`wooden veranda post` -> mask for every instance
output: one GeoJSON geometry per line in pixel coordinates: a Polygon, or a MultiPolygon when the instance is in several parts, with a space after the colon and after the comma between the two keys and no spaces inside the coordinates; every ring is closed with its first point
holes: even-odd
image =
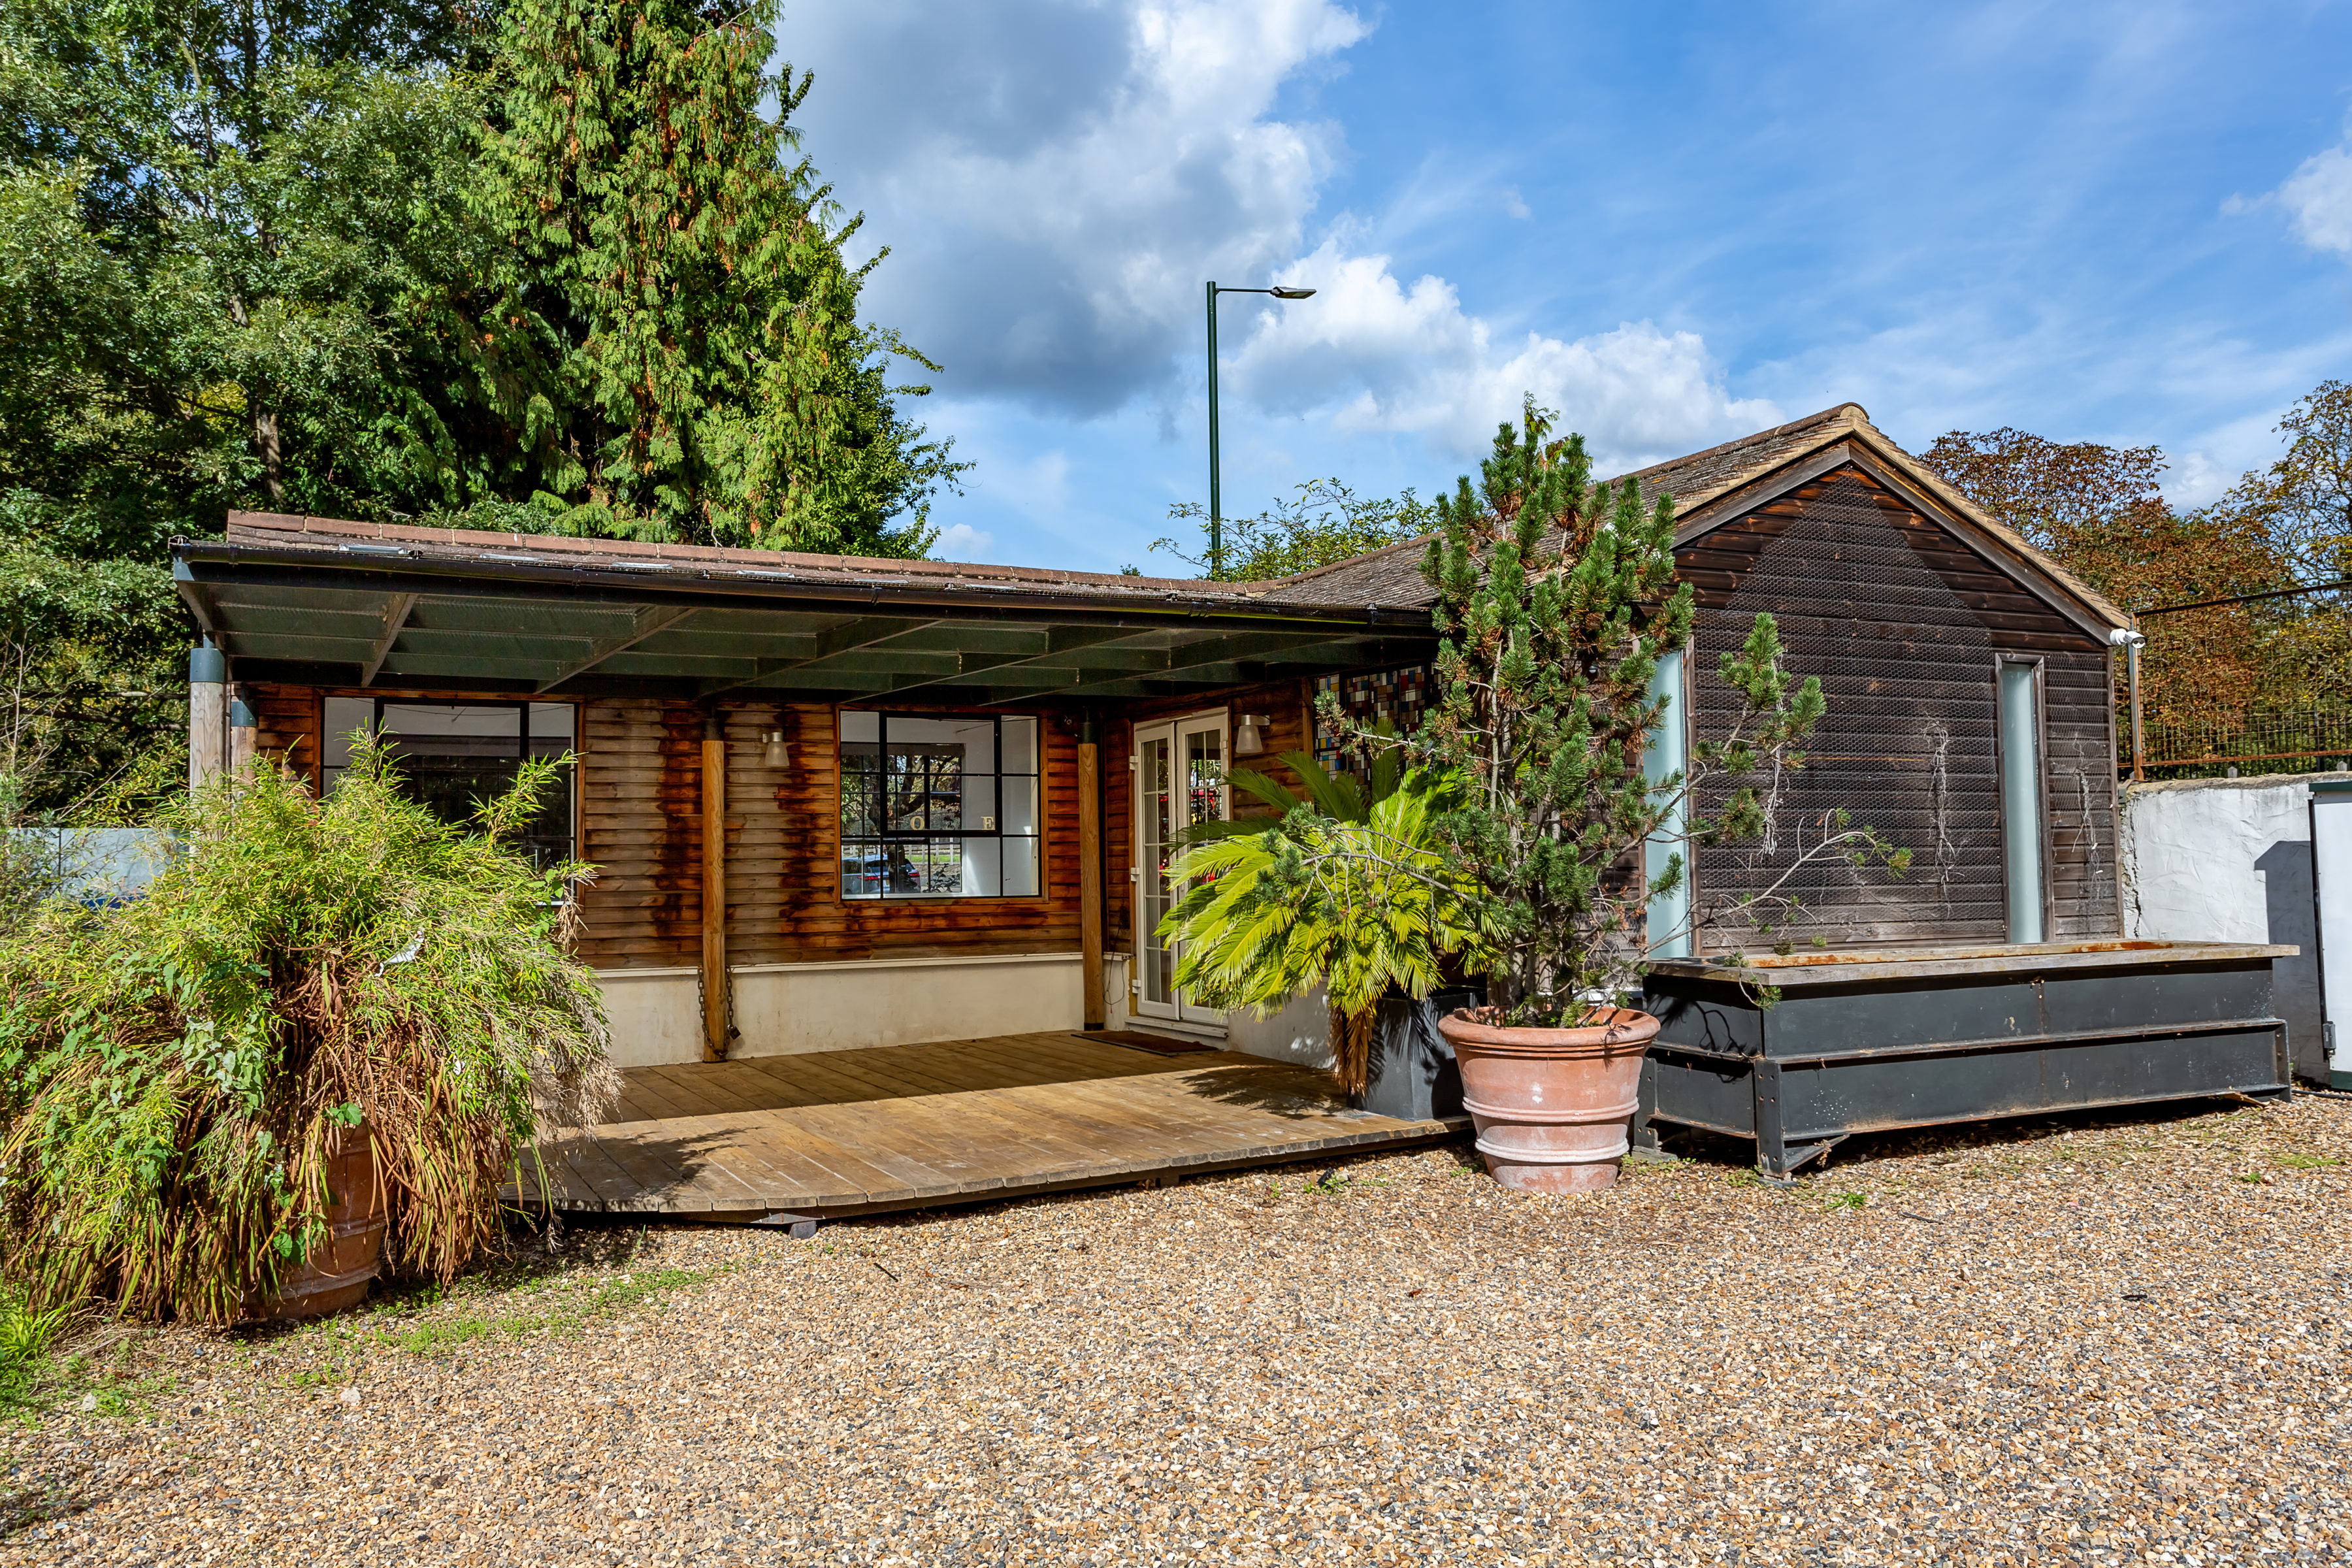
{"type": "Polygon", "coordinates": [[[1103,970],[1101,810],[1097,730],[1092,717],[1084,720],[1079,736],[1077,784],[1080,870],[1080,910],[1084,1027],[1090,1030],[1106,1027],[1103,970]]]}
{"type": "Polygon", "coordinates": [[[701,794],[702,814],[701,873],[703,1057],[706,1061],[726,1060],[730,1044],[729,976],[726,941],[726,743],[724,713],[715,704],[706,710],[701,752],[701,794]]]}
{"type": "Polygon", "coordinates": [[[208,639],[190,653],[189,784],[192,790],[200,788],[225,767],[227,748],[226,723],[227,694],[226,659],[208,639]]]}

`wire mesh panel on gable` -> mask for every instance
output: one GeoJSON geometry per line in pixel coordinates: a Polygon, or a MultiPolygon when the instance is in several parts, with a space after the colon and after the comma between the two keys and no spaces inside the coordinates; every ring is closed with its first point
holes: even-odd
{"type": "Polygon", "coordinates": [[[1318,677],[1314,683],[1316,757],[1327,770],[1361,772],[1362,759],[1356,750],[1346,747],[1344,731],[1323,716],[1323,699],[1328,694],[1335,698],[1347,721],[1370,728],[1389,722],[1402,738],[1412,735],[1440,694],[1433,666],[1423,664],[1392,669],[1318,677]]]}
{"type": "MultiPolygon", "coordinates": [[[[1737,926],[1721,933],[1732,943],[1931,942],[2002,942],[2006,922],[1993,693],[1995,646],[1983,616],[1963,598],[1964,568],[1949,538],[1847,473],[1798,491],[1708,535],[1685,573],[1702,587],[1689,683],[1699,737],[1723,736],[1738,718],[1738,697],[1719,677],[1720,656],[1744,643],[1759,610],[1777,617],[1791,677],[1819,676],[1828,705],[1802,770],[1787,780],[1767,840],[1701,852],[1696,889],[1702,906],[1768,886],[1800,838],[1817,841],[1828,814],[1842,809],[1915,855],[1911,873],[1899,881],[1830,860],[1804,869],[1786,889],[1803,909],[1787,930],[1765,934],[1737,926]]],[[[1698,803],[1705,815],[1719,811],[1727,792],[1718,788],[1698,803]]]]}

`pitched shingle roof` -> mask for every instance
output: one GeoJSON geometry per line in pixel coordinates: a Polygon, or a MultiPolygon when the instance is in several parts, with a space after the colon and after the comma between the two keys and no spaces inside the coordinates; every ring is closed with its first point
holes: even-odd
{"type": "MultiPolygon", "coordinates": [[[[1434,597],[1420,571],[1426,541],[1411,541],[1274,582],[1233,583],[1118,575],[1040,568],[721,548],[357,522],[277,514],[237,512],[228,518],[230,545],[289,547],[302,551],[402,553],[458,565],[524,561],[602,574],[618,571],[671,577],[751,578],[824,588],[866,588],[892,596],[929,594],[1016,602],[1027,599],[1265,613],[1289,605],[1305,611],[1419,611],[1434,597]]],[[[1935,503],[1984,535],[2017,569],[2042,576],[2110,627],[2130,627],[2131,617],[2022,538],[1989,517],[1872,425],[1863,406],[1849,402],[1780,426],[1632,472],[1646,501],[1669,493],[1679,519],[1844,440],[1856,443],[1935,503]]]]}
{"type": "MultiPolygon", "coordinates": [[[[1862,405],[1847,403],[1736,440],[1620,476],[1638,481],[1645,502],[1669,493],[1678,518],[1687,518],[1720,498],[1846,439],[1857,442],[1942,508],[1987,536],[2021,568],[2044,576],[2110,627],[2126,628],[2134,625],[2129,616],[2024,539],[1993,520],[1874,426],[1862,405]]],[[[1414,540],[1290,578],[1277,589],[1284,599],[1338,605],[1427,605],[1434,597],[1419,571],[1426,542],[1414,540]]]]}

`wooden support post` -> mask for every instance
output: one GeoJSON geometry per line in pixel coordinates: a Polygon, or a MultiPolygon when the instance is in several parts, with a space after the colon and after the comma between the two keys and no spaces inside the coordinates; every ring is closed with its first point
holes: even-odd
{"type": "Polygon", "coordinates": [[[1078,798],[1082,957],[1082,984],[1085,989],[1083,1016],[1086,1029],[1103,1029],[1107,1023],[1103,983],[1103,903],[1101,812],[1097,733],[1095,721],[1089,717],[1083,723],[1078,752],[1078,798]]]}
{"type": "Polygon", "coordinates": [[[730,988],[726,941],[726,742],[723,711],[715,705],[707,710],[701,752],[702,845],[701,864],[703,1057],[706,1061],[726,1060],[730,1045],[730,988]]]}
{"type": "Polygon", "coordinates": [[[227,738],[227,767],[233,777],[242,781],[247,778],[257,753],[257,726],[256,715],[242,689],[232,685],[228,689],[226,710],[227,738]]]}
{"type": "Polygon", "coordinates": [[[189,784],[192,790],[200,788],[223,769],[227,754],[226,718],[227,698],[226,662],[222,653],[207,641],[190,653],[189,784]]]}

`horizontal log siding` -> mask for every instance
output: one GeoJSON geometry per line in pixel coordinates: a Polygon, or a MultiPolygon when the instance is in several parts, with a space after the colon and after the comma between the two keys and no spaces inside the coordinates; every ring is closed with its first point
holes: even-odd
{"type": "Polygon", "coordinates": [[[594,967],[617,969],[692,965],[700,955],[700,713],[692,703],[642,700],[583,702],[580,706],[581,784],[580,856],[596,868],[595,880],[580,895],[583,930],[578,951],[594,967]]]}
{"type": "Polygon", "coordinates": [[[320,721],[321,700],[314,688],[250,683],[243,687],[257,721],[256,747],[257,755],[279,762],[300,777],[315,795],[318,786],[321,752],[320,721]]]}
{"type": "MultiPolygon", "coordinates": [[[[886,957],[1077,951],[1078,946],[1075,731],[1041,715],[1044,896],[1025,899],[843,900],[839,887],[838,758],[835,711],[828,705],[742,701],[724,705],[728,768],[728,938],[730,961],[736,965],[886,957]],[[784,730],[791,756],[785,769],[766,766],[762,735],[774,727],[784,730]]],[[[583,856],[600,868],[597,882],[583,897],[583,956],[601,968],[688,965],[698,960],[700,922],[700,710],[691,703],[612,700],[583,704],[583,856]]]]}
{"type": "MultiPolygon", "coordinates": [[[[1832,864],[1801,876],[1793,888],[1807,908],[1787,937],[1838,944],[2001,942],[2007,936],[1993,688],[1996,654],[2015,651],[2044,659],[2053,938],[2107,936],[2118,931],[2106,648],[1947,531],[1852,468],[1832,471],[1678,551],[1680,574],[1698,590],[1698,625],[1690,679],[1699,731],[1720,735],[1736,718],[1738,700],[1717,673],[1720,654],[1744,641],[1759,610],[1777,616],[1792,676],[1821,676],[1829,709],[1780,818],[1784,857],[1791,832],[1817,833],[1821,814],[1839,806],[1915,854],[1910,876],[1898,880],[1832,864]]],[[[1759,888],[1770,879],[1762,858],[1746,848],[1704,852],[1697,870],[1700,898],[1759,888]]],[[[1732,927],[1717,945],[1752,945],[1764,938],[1732,927]]]]}

